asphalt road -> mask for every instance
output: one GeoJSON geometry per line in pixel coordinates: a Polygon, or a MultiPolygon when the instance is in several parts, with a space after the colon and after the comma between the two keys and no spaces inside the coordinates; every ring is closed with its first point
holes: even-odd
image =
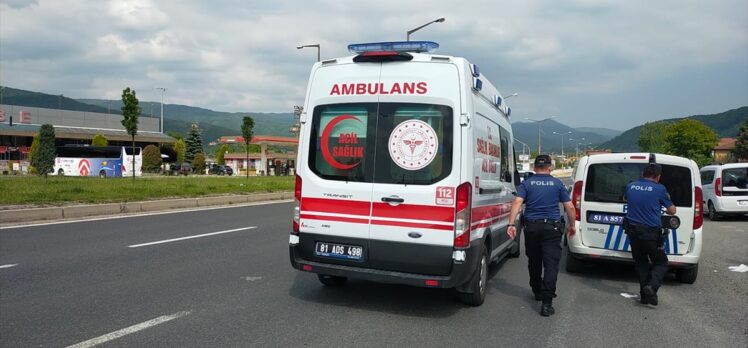
{"type": "Polygon", "coordinates": [[[692,285],[678,284],[672,275],[661,290],[659,307],[645,307],[620,294],[639,292],[633,269],[627,266],[595,265],[582,274],[560,273],[556,316],[542,318],[527,286],[526,258],[510,259],[493,268],[486,300],[482,307],[467,307],[458,303],[452,291],[379,284],[354,280],[342,289],[324,288],[313,274],[298,272],[290,267],[287,248],[291,203],[271,204],[20,228],[0,229],[0,347],[61,347],[97,339],[108,347],[339,346],[470,346],[748,347],[748,273],[729,272],[728,267],[748,263],[748,218],[705,223],[705,242],[698,281],[692,285]],[[215,232],[225,233],[135,247],[129,246],[215,232]]]}

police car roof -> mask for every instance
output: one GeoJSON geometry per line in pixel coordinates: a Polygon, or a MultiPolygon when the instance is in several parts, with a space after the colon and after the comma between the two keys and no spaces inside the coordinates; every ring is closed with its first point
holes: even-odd
{"type": "MultiPolygon", "coordinates": [[[[603,162],[645,162],[643,163],[649,162],[650,153],[645,153],[639,152],[637,153],[620,153],[598,154],[588,156],[588,163],[603,162]]],[[[686,166],[696,165],[695,162],[687,158],[664,154],[655,153],[654,155],[657,163],[664,164],[670,164],[686,166]]]]}

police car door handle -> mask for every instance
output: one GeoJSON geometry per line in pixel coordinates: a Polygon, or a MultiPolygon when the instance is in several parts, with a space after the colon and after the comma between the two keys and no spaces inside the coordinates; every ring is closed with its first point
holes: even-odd
{"type": "Polygon", "coordinates": [[[382,197],[381,200],[383,202],[389,203],[391,205],[397,205],[404,202],[404,199],[399,197],[395,195],[391,195],[393,196],[386,197],[382,197]]]}

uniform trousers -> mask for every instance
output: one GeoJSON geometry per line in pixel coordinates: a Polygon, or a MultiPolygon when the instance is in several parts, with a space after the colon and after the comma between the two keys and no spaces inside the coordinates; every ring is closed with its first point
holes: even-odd
{"type": "Polygon", "coordinates": [[[660,288],[663,279],[668,270],[668,259],[664,249],[664,238],[659,229],[646,227],[641,225],[631,225],[625,230],[629,238],[631,249],[636,271],[639,278],[640,290],[649,284],[655,292],[660,288]]]}
{"type": "Polygon", "coordinates": [[[528,258],[528,265],[530,280],[530,286],[535,294],[540,294],[542,299],[543,303],[552,303],[552,299],[556,296],[556,286],[559,268],[559,263],[561,256],[561,238],[563,234],[563,227],[560,223],[544,222],[527,222],[525,230],[525,244],[526,254],[528,258]]]}

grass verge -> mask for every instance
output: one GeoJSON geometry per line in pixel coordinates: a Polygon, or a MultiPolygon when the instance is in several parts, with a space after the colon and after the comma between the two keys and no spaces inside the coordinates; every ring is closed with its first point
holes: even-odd
{"type": "Polygon", "coordinates": [[[59,205],[73,203],[104,203],[138,201],[171,198],[180,198],[227,194],[245,194],[290,191],[294,189],[294,177],[250,177],[248,180],[244,177],[188,176],[189,177],[138,177],[134,181],[130,178],[58,177],[50,177],[46,179],[29,175],[28,177],[0,177],[0,206],[9,205],[59,205]]]}

